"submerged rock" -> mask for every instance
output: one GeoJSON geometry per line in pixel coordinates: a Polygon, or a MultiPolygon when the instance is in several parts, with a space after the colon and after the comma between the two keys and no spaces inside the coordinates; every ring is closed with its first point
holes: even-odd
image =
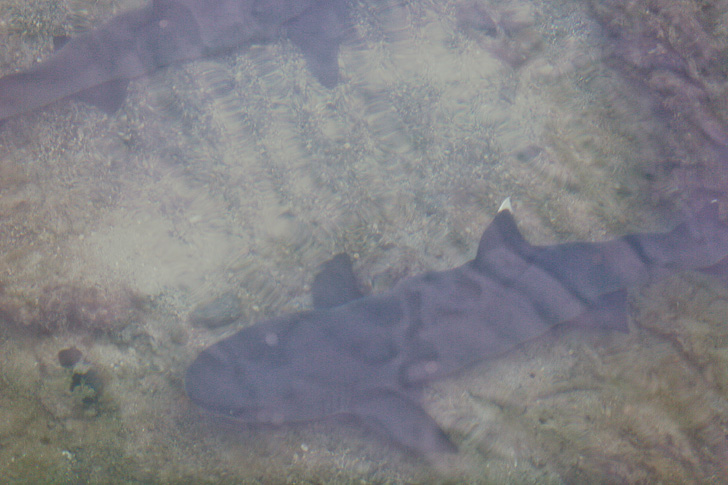
{"type": "Polygon", "coordinates": [[[82,359],[82,352],[75,347],[70,347],[62,350],[58,352],[58,359],[61,366],[67,368],[72,368],[76,364],[82,359]]]}

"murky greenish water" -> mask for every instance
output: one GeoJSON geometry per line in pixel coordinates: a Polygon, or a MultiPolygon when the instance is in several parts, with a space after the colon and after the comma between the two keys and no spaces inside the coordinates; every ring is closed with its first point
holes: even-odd
{"type": "MultiPolygon", "coordinates": [[[[363,0],[352,5],[353,32],[340,51],[342,84],[329,90],[316,83],[298,50],[285,41],[171,67],[131,83],[125,105],[110,117],[82,103],[67,101],[9,120],[0,129],[0,477],[26,483],[214,482],[219,483],[395,483],[468,481],[486,483],[716,483],[728,480],[728,290],[706,275],[682,274],[631,292],[631,333],[594,333],[562,328],[428,388],[425,407],[460,448],[458,455],[428,461],[409,454],[354,426],[335,422],[267,429],[218,423],[186,401],[183,371],[201,349],[249,323],[310,306],[309,288],[317,266],[337,252],[353,254],[359,281],[379,293],[409,274],[454,267],[473,257],[481,233],[505,197],[512,197],[519,226],[530,241],[603,240],[630,232],[666,229],[701,198],[720,197],[727,178],[723,169],[728,7],[725,2],[620,2],[445,0],[363,0]],[[225,294],[239,298],[242,320],[216,330],[190,324],[187,316],[197,305],[225,294]],[[97,379],[72,386],[74,372],[59,365],[58,351],[78,348],[97,379]]],[[[52,36],[80,32],[144,1],[96,1],[0,0],[0,74],[11,73],[49,55],[52,36]]]]}

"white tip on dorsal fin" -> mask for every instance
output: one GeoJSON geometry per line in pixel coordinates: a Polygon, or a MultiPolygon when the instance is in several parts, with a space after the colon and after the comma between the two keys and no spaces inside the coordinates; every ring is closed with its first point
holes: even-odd
{"type": "Polygon", "coordinates": [[[513,211],[511,203],[511,198],[507,197],[501,204],[498,210],[498,212],[506,211],[511,212],[513,211]]]}
{"type": "Polygon", "coordinates": [[[521,255],[524,255],[531,251],[531,246],[523,237],[519,231],[513,216],[510,196],[502,202],[496,215],[489,226],[484,231],[479,244],[474,264],[483,267],[493,264],[497,259],[503,257],[503,250],[514,252],[521,255]]]}

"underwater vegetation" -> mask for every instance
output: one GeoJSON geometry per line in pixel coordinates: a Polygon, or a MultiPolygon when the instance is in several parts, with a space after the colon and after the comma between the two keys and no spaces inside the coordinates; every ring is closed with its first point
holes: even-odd
{"type": "Polygon", "coordinates": [[[533,27],[533,20],[523,14],[523,10],[511,9],[507,6],[492,6],[478,0],[466,0],[456,3],[455,17],[458,27],[464,34],[476,39],[478,43],[490,52],[497,58],[514,69],[518,69],[535,56],[543,49],[543,40],[535,31],[533,27]]]}
{"type": "Polygon", "coordinates": [[[594,1],[590,3],[594,16],[604,28],[609,63],[631,81],[636,89],[652,101],[654,116],[667,124],[676,135],[664,141],[661,160],[655,160],[656,170],[669,173],[666,190],[680,191],[686,199],[704,190],[725,193],[728,182],[728,106],[726,102],[728,66],[728,38],[725,31],[726,13],[726,1],[710,2],[648,0],[643,2],[625,0],[604,2],[594,1]]]}
{"type": "Polygon", "coordinates": [[[144,305],[144,300],[129,290],[72,285],[58,285],[42,288],[39,297],[27,297],[21,294],[11,294],[5,291],[0,294],[2,305],[2,314],[6,329],[38,334],[53,334],[69,332],[77,333],[104,334],[118,331],[139,319],[144,305]]]}

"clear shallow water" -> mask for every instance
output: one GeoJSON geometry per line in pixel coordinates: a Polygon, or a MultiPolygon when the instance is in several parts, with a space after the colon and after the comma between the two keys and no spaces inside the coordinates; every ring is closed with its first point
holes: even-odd
{"type": "MultiPolygon", "coordinates": [[[[295,47],[280,43],[173,67],[132,83],[127,103],[111,117],[68,101],[7,122],[0,133],[3,293],[1,471],[15,480],[53,477],[55,481],[297,480],[421,481],[433,477],[490,481],[668,480],[701,481],[724,479],[725,345],[726,290],[705,277],[677,277],[633,293],[633,330],[628,336],[559,331],[429,389],[428,410],[462,449],[457,457],[431,464],[408,456],[355,428],[327,423],[273,430],[235,429],[204,417],[185,400],[182,382],[183,371],[198,351],[238,327],[214,331],[192,327],[185,317],[196,305],[232,290],[239,298],[246,323],[310,306],[307,288],[318,265],[340,250],[356,255],[359,278],[380,292],[405,275],[456,266],[473,256],[478,239],[503,198],[512,196],[520,229],[534,242],[604,239],[629,232],[666,228],[690,202],[695,187],[722,188],[716,145],[692,104],[656,82],[669,68],[627,69],[626,47],[615,41],[615,24],[649,39],[650,30],[618,22],[629,10],[589,10],[578,3],[548,4],[517,2],[394,2],[353,8],[354,34],[341,51],[342,85],[327,91],[311,77],[295,47]],[[70,371],[58,365],[58,350],[76,345],[106,382],[98,401],[89,407],[77,390],[69,392],[70,371]]],[[[0,4],[3,73],[45,56],[51,35],[97,18],[140,4],[71,4],[67,13],[40,1],[20,7],[8,0],[0,4]]],[[[720,71],[703,77],[701,103],[719,116],[720,71]]],[[[688,25],[689,2],[639,19],[688,25]]],[[[718,56],[725,37],[696,13],[718,56]]],[[[678,54],[692,50],[671,38],[678,54]]]]}

